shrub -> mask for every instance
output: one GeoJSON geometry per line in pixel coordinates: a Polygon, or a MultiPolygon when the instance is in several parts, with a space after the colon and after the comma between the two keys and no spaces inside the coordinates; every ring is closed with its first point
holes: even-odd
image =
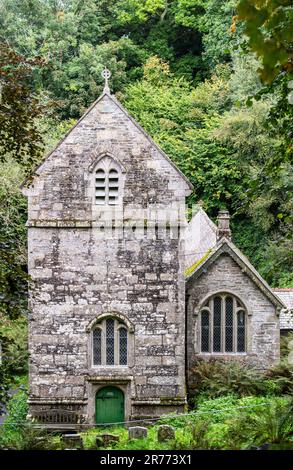
{"type": "Polygon", "coordinates": [[[21,425],[19,425],[18,429],[11,432],[0,436],[0,449],[5,448],[13,450],[54,450],[61,447],[59,442],[50,434],[45,430],[35,429],[31,423],[24,423],[21,425]]]}
{"type": "Polygon", "coordinates": [[[192,425],[196,416],[194,411],[192,411],[187,414],[185,414],[179,415],[181,414],[175,415],[174,413],[168,414],[161,416],[159,420],[158,419],[157,424],[167,424],[176,428],[179,428],[192,425]]]}
{"type": "Polygon", "coordinates": [[[12,431],[16,429],[22,424],[26,422],[26,417],[28,413],[27,395],[25,391],[20,391],[13,396],[8,403],[7,408],[7,416],[5,420],[3,425],[3,429],[8,432],[12,431]]]}
{"type": "Polygon", "coordinates": [[[288,363],[287,361],[283,360],[278,364],[270,368],[266,373],[266,381],[271,383],[272,381],[278,388],[279,394],[288,395],[293,395],[293,365],[288,363]]]}
{"type": "Polygon", "coordinates": [[[199,395],[203,395],[206,397],[214,398],[225,395],[229,395],[233,393],[240,396],[258,394],[262,391],[263,387],[262,383],[263,377],[252,369],[236,362],[228,362],[212,359],[208,361],[198,360],[189,372],[189,401],[191,405],[194,405],[199,395]]]}
{"type": "Polygon", "coordinates": [[[248,447],[253,444],[260,445],[266,443],[283,443],[293,440],[293,422],[292,417],[293,407],[292,400],[280,399],[276,398],[270,402],[269,406],[259,409],[249,413],[244,410],[239,414],[238,418],[232,422],[228,435],[228,440],[231,446],[232,441],[238,448],[248,447]]]}
{"type": "Polygon", "coordinates": [[[221,423],[237,414],[237,409],[238,403],[237,396],[233,395],[229,395],[217,398],[208,400],[201,399],[198,404],[197,411],[196,415],[200,416],[203,420],[208,418],[211,423],[221,423]]]}
{"type": "Polygon", "coordinates": [[[291,330],[289,333],[280,337],[280,349],[281,359],[287,360],[289,354],[292,349],[292,348],[289,347],[289,343],[292,341],[293,343],[293,333],[291,330]]]}
{"type": "Polygon", "coordinates": [[[227,445],[229,433],[229,424],[225,423],[215,423],[210,425],[205,435],[205,440],[207,441],[208,445],[207,449],[223,449],[227,448],[227,445]]]}
{"type": "Polygon", "coordinates": [[[0,449],[7,448],[16,450],[53,449],[57,446],[53,437],[43,430],[36,429],[31,423],[27,422],[26,417],[28,412],[27,395],[25,391],[20,391],[11,398],[7,406],[7,416],[0,432],[0,449]]]}
{"type": "Polygon", "coordinates": [[[191,407],[195,406],[202,396],[206,398],[215,398],[233,394],[240,397],[253,395],[258,396],[273,396],[281,394],[292,394],[293,390],[293,367],[287,363],[283,362],[265,372],[262,372],[245,364],[237,362],[212,359],[208,361],[199,360],[195,363],[189,372],[189,403],[191,407]]]}

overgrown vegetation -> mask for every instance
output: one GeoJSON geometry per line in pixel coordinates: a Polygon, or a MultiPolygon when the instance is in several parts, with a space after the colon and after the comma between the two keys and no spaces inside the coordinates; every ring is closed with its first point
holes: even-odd
{"type": "MultiPolygon", "coordinates": [[[[123,450],[172,449],[178,450],[199,449],[247,449],[254,445],[261,445],[267,443],[293,448],[292,400],[287,397],[261,397],[249,396],[241,398],[235,394],[211,399],[201,397],[195,411],[181,415],[165,415],[157,423],[148,425],[148,437],[143,439],[129,440],[127,428],[119,427],[93,429],[81,432],[84,449],[89,450],[97,449],[96,438],[103,433],[109,433],[119,437],[119,442],[113,443],[106,448],[123,450]],[[158,442],[157,435],[157,429],[160,424],[170,424],[175,430],[175,439],[164,442],[158,442]]],[[[9,406],[10,416],[6,420],[0,435],[0,448],[25,449],[50,449],[59,450],[65,448],[60,436],[46,433],[37,429],[25,421],[25,416],[27,411],[25,394],[22,393],[12,399],[9,406]]]]}
{"type": "Polygon", "coordinates": [[[190,385],[189,392],[189,400],[190,406],[195,406],[201,396],[213,398],[224,396],[234,393],[238,396],[242,397],[251,395],[262,396],[293,395],[293,366],[285,360],[267,370],[266,372],[261,373],[256,369],[241,363],[216,359],[212,359],[208,361],[204,360],[197,360],[189,372],[189,381],[190,385]]]}
{"type": "MultiPolygon", "coordinates": [[[[202,200],[210,217],[214,218],[220,208],[227,207],[232,215],[233,239],[268,282],[275,287],[293,287],[292,268],[293,253],[292,246],[292,100],[288,99],[292,84],[292,37],[290,25],[291,11],[287,1],[221,0],[111,0],[0,0],[0,88],[1,92],[0,115],[1,168],[0,173],[0,339],[3,355],[0,371],[0,403],[6,401],[8,389],[21,381],[27,370],[27,335],[26,201],[19,188],[25,176],[42,156],[44,149],[48,150],[59,140],[103,90],[101,71],[105,65],[112,71],[111,90],[194,184],[194,192],[190,197],[189,204],[202,200]]],[[[200,365],[193,378],[198,387],[191,397],[195,406],[199,395],[211,398],[236,393],[239,397],[251,394],[269,396],[292,393],[292,369],[284,362],[268,372],[261,380],[254,370],[244,370],[238,365],[225,366],[211,363],[200,365]]],[[[177,438],[188,446],[195,434],[201,446],[208,445],[206,424],[200,421],[187,438],[177,438]]]]}

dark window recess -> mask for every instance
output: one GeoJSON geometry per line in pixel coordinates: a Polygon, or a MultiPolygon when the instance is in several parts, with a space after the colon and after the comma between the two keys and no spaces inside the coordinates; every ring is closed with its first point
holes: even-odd
{"type": "Polygon", "coordinates": [[[118,174],[117,170],[113,169],[109,171],[109,204],[112,205],[116,204],[118,199],[119,181],[118,174]]]}
{"type": "Polygon", "coordinates": [[[110,169],[109,172],[102,169],[97,169],[95,177],[95,198],[96,204],[101,205],[109,204],[110,205],[114,205],[118,203],[119,189],[119,172],[115,169],[110,169]]]}
{"type": "Polygon", "coordinates": [[[106,181],[105,174],[104,170],[100,169],[99,168],[96,172],[95,187],[95,194],[96,204],[105,204],[106,200],[106,181]]]}

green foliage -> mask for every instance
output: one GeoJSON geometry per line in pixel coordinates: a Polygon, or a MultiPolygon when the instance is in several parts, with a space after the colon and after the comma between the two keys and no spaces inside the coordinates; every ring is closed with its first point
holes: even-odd
{"type": "Polygon", "coordinates": [[[234,33],[231,28],[233,17],[236,13],[236,8],[237,0],[230,0],[226,1],[218,0],[205,0],[205,14],[200,17],[199,24],[199,29],[203,34],[203,59],[210,70],[219,63],[230,61],[233,50],[237,48],[243,40],[241,37],[241,29],[234,33]]]}
{"type": "MultiPolygon", "coordinates": [[[[174,450],[211,449],[237,449],[246,448],[252,444],[257,445],[266,442],[277,442],[286,443],[292,441],[292,418],[290,414],[293,405],[288,399],[275,397],[257,397],[251,396],[238,399],[234,394],[229,396],[206,400],[201,399],[196,411],[181,415],[163,415],[156,424],[148,426],[148,435],[147,439],[128,440],[128,431],[124,428],[111,428],[102,431],[119,436],[119,441],[112,444],[108,449],[123,450],[135,450],[142,449],[165,450],[170,449],[174,450]],[[175,431],[175,439],[162,443],[157,441],[157,428],[162,423],[172,425],[175,431]],[[250,425],[252,430],[250,433],[250,425]]],[[[101,429],[93,429],[82,433],[84,448],[92,450],[96,449],[96,436],[101,433],[101,429]]]]}
{"type": "Polygon", "coordinates": [[[201,196],[206,202],[207,208],[215,212],[223,205],[230,205],[233,194],[239,191],[240,174],[230,154],[229,149],[217,143],[214,138],[214,131],[218,128],[221,110],[226,108],[228,101],[228,88],[226,80],[229,72],[224,68],[219,68],[216,75],[195,89],[190,89],[189,85],[183,78],[178,79],[171,73],[166,63],[156,57],[152,57],[145,63],[143,80],[127,87],[124,102],[127,108],[173,160],[190,180],[194,184],[195,192],[191,201],[197,201],[201,196]],[[155,84],[156,94],[152,93],[155,84]]]}
{"type": "Polygon", "coordinates": [[[8,399],[9,395],[8,396],[9,386],[9,378],[7,370],[2,360],[2,362],[0,365],[0,416],[1,416],[4,410],[4,406],[8,399]]]}
{"type": "Polygon", "coordinates": [[[7,406],[7,417],[4,422],[3,427],[4,431],[10,432],[19,428],[19,426],[26,422],[26,417],[28,413],[27,394],[25,391],[20,391],[16,394],[12,396],[7,406]]]}
{"type": "Polygon", "coordinates": [[[229,83],[235,105],[221,116],[219,126],[214,135],[221,145],[229,147],[241,174],[246,175],[243,186],[244,191],[239,194],[239,200],[235,201],[234,210],[238,211],[235,221],[235,239],[243,243],[242,247],[247,254],[252,253],[253,245],[249,247],[252,236],[259,239],[260,244],[252,256],[252,261],[256,261],[257,268],[269,283],[276,286],[290,285],[292,281],[291,277],[293,256],[292,241],[292,174],[291,165],[283,158],[285,142],[284,135],[270,125],[269,121],[274,101],[274,96],[264,96],[258,101],[252,101],[250,108],[245,106],[247,94],[254,95],[260,87],[260,83],[256,78],[256,69],[257,63],[250,64],[245,61],[238,59],[237,64],[238,71],[234,73],[229,83]],[[248,227],[237,227],[236,221],[247,218],[248,213],[251,219],[248,227]],[[249,74],[246,87],[241,86],[241,71],[249,74]],[[257,232],[252,233],[255,226],[257,232]]]}
{"type": "Polygon", "coordinates": [[[285,360],[284,361],[288,360],[289,353],[293,350],[293,332],[289,330],[288,334],[284,335],[281,335],[280,340],[280,348],[281,360],[285,360]]]}
{"type": "Polygon", "coordinates": [[[53,435],[50,434],[44,430],[37,429],[28,423],[26,423],[17,430],[4,434],[0,431],[0,449],[19,450],[61,450],[62,446],[59,440],[56,440],[53,435]]]}
{"type": "MultiPolygon", "coordinates": [[[[25,373],[27,360],[26,323],[26,203],[18,188],[32,160],[40,159],[43,146],[48,150],[65,134],[102,90],[101,70],[106,65],[112,72],[111,89],[193,183],[194,191],[189,200],[190,204],[202,199],[209,216],[214,217],[219,209],[225,207],[231,211],[234,240],[268,282],[275,286],[292,286],[292,171],[290,163],[292,152],[292,105],[288,100],[291,61],[280,52],[286,47],[289,51],[288,24],[290,14],[285,2],[271,2],[241,1],[238,12],[244,22],[236,24],[236,0],[177,0],[170,2],[163,0],[68,0],[60,2],[41,0],[22,1],[0,0],[0,34],[1,44],[0,77],[2,88],[0,145],[3,163],[0,173],[0,334],[5,360],[0,370],[3,397],[15,374],[25,373]],[[58,117],[42,113],[51,96],[59,105],[58,117]],[[245,27],[250,48],[256,52],[260,60],[248,51],[247,40],[242,34],[245,27]],[[262,65],[262,76],[270,84],[263,88],[258,72],[262,65]]],[[[262,377],[237,365],[201,365],[194,379],[196,385],[191,400],[203,394],[212,398],[233,393],[237,395],[258,394],[292,393],[292,369],[287,363],[283,363],[262,377]]],[[[225,426],[209,430],[213,446],[218,447],[221,433],[226,436],[225,426]]],[[[194,431],[201,446],[208,445],[202,423],[194,431]]],[[[197,446],[191,435],[175,445],[197,446]]]]}
{"type": "Polygon", "coordinates": [[[273,0],[264,1],[256,0],[240,0],[237,7],[239,19],[244,21],[245,25],[244,32],[249,38],[248,43],[250,47],[262,60],[262,69],[261,71],[262,79],[269,82],[273,80],[280,70],[288,70],[293,71],[292,56],[292,43],[293,39],[292,26],[292,21],[293,17],[292,10],[292,5],[290,0],[278,0],[277,2],[273,0]]]}
{"type": "Polygon", "coordinates": [[[1,166],[0,173],[0,254],[0,291],[1,293],[0,312],[6,314],[11,318],[15,318],[25,311],[26,300],[23,295],[26,293],[26,276],[25,271],[26,267],[25,244],[26,231],[25,227],[26,219],[26,203],[25,198],[20,194],[19,186],[24,176],[24,173],[20,165],[9,159],[1,166]]]}
{"type": "Polygon", "coordinates": [[[289,362],[287,357],[282,361],[278,364],[271,367],[266,373],[266,379],[277,387],[280,394],[285,394],[293,396],[293,364],[289,362]]]}
{"type": "Polygon", "coordinates": [[[28,408],[27,397],[27,393],[24,391],[19,391],[11,398],[7,406],[7,416],[0,430],[0,449],[27,450],[53,450],[56,448],[60,448],[59,440],[56,441],[53,437],[43,430],[36,429],[32,424],[27,421],[28,408]]]}
{"type": "Polygon", "coordinates": [[[264,407],[251,413],[244,411],[232,422],[228,433],[230,441],[233,442],[236,448],[246,448],[252,445],[260,445],[266,443],[279,443],[292,441],[293,431],[292,408],[292,401],[279,399],[271,402],[268,406],[264,407]]]}
{"type": "Polygon", "coordinates": [[[11,320],[5,316],[0,314],[0,338],[2,345],[3,366],[6,372],[6,378],[10,383],[14,381],[14,377],[23,374],[27,372],[28,351],[27,338],[27,317],[22,316],[15,320],[11,320]]]}
{"type": "Polygon", "coordinates": [[[200,415],[204,419],[206,416],[210,421],[212,423],[220,423],[229,419],[236,415],[237,411],[236,406],[239,406],[239,401],[236,395],[229,394],[231,395],[222,396],[212,399],[208,400],[200,397],[197,403],[196,411],[196,415],[200,415]]]}
{"type": "MultiPolygon", "coordinates": [[[[267,397],[256,397],[250,396],[239,399],[233,395],[205,400],[201,398],[196,411],[182,415],[168,415],[162,416],[158,423],[148,426],[148,435],[147,439],[128,440],[128,429],[121,427],[112,427],[105,429],[91,429],[81,433],[85,450],[96,450],[96,436],[107,431],[119,437],[119,442],[112,443],[107,449],[124,450],[138,450],[145,449],[164,450],[171,449],[175,450],[192,449],[236,449],[245,448],[253,444],[261,444],[265,442],[279,442],[283,444],[292,440],[292,403],[285,398],[267,397]],[[158,426],[163,423],[167,423],[173,426],[175,430],[175,439],[165,442],[157,442],[157,432],[158,426]]],[[[0,448],[19,449],[62,449],[63,446],[59,436],[52,436],[35,428],[26,421],[27,407],[25,392],[20,392],[12,398],[8,406],[9,414],[0,433],[0,448]]]]}
{"type": "Polygon", "coordinates": [[[57,96],[61,103],[61,116],[79,117],[86,109],[101,93],[103,89],[103,80],[101,76],[101,72],[106,65],[110,69],[112,74],[111,87],[113,91],[123,90],[126,83],[133,78],[138,78],[140,74],[140,67],[147,54],[133,43],[130,39],[124,38],[95,46],[85,43],[79,45],[78,54],[60,67],[56,68],[52,75],[48,75],[45,70],[48,89],[57,96]]]}
{"type": "Polygon", "coordinates": [[[42,137],[36,125],[36,118],[43,114],[43,108],[31,85],[34,67],[40,66],[40,60],[27,60],[25,57],[18,54],[4,42],[0,42],[0,162],[8,152],[15,159],[22,162],[24,166],[30,166],[39,157],[42,152],[42,137]]]}
{"type": "Polygon", "coordinates": [[[15,376],[27,372],[27,299],[26,246],[26,202],[20,191],[19,186],[24,176],[21,166],[12,159],[7,159],[2,165],[0,171],[0,341],[2,348],[1,382],[0,401],[3,402],[7,400],[7,389],[11,386],[15,376]]]}
{"type": "Polygon", "coordinates": [[[207,398],[224,397],[233,394],[237,397],[243,397],[248,395],[263,396],[268,396],[292,394],[292,382],[293,367],[287,362],[282,362],[262,373],[257,370],[239,362],[210,359],[209,361],[197,360],[189,372],[189,402],[191,406],[196,405],[201,397],[207,398]]]}

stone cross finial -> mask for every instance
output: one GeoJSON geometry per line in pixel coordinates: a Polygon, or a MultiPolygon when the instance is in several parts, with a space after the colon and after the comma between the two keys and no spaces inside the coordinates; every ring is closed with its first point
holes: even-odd
{"type": "Polygon", "coordinates": [[[109,86],[108,81],[111,76],[111,72],[105,67],[102,72],[101,74],[105,81],[104,88],[104,93],[109,93],[110,95],[110,90],[109,86]]]}
{"type": "Polygon", "coordinates": [[[220,210],[218,214],[217,220],[218,224],[217,233],[217,241],[224,237],[228,239],[229,240],[231,240],[230,220],[230,216],[228,211],[226,210],[220,210]]]}

